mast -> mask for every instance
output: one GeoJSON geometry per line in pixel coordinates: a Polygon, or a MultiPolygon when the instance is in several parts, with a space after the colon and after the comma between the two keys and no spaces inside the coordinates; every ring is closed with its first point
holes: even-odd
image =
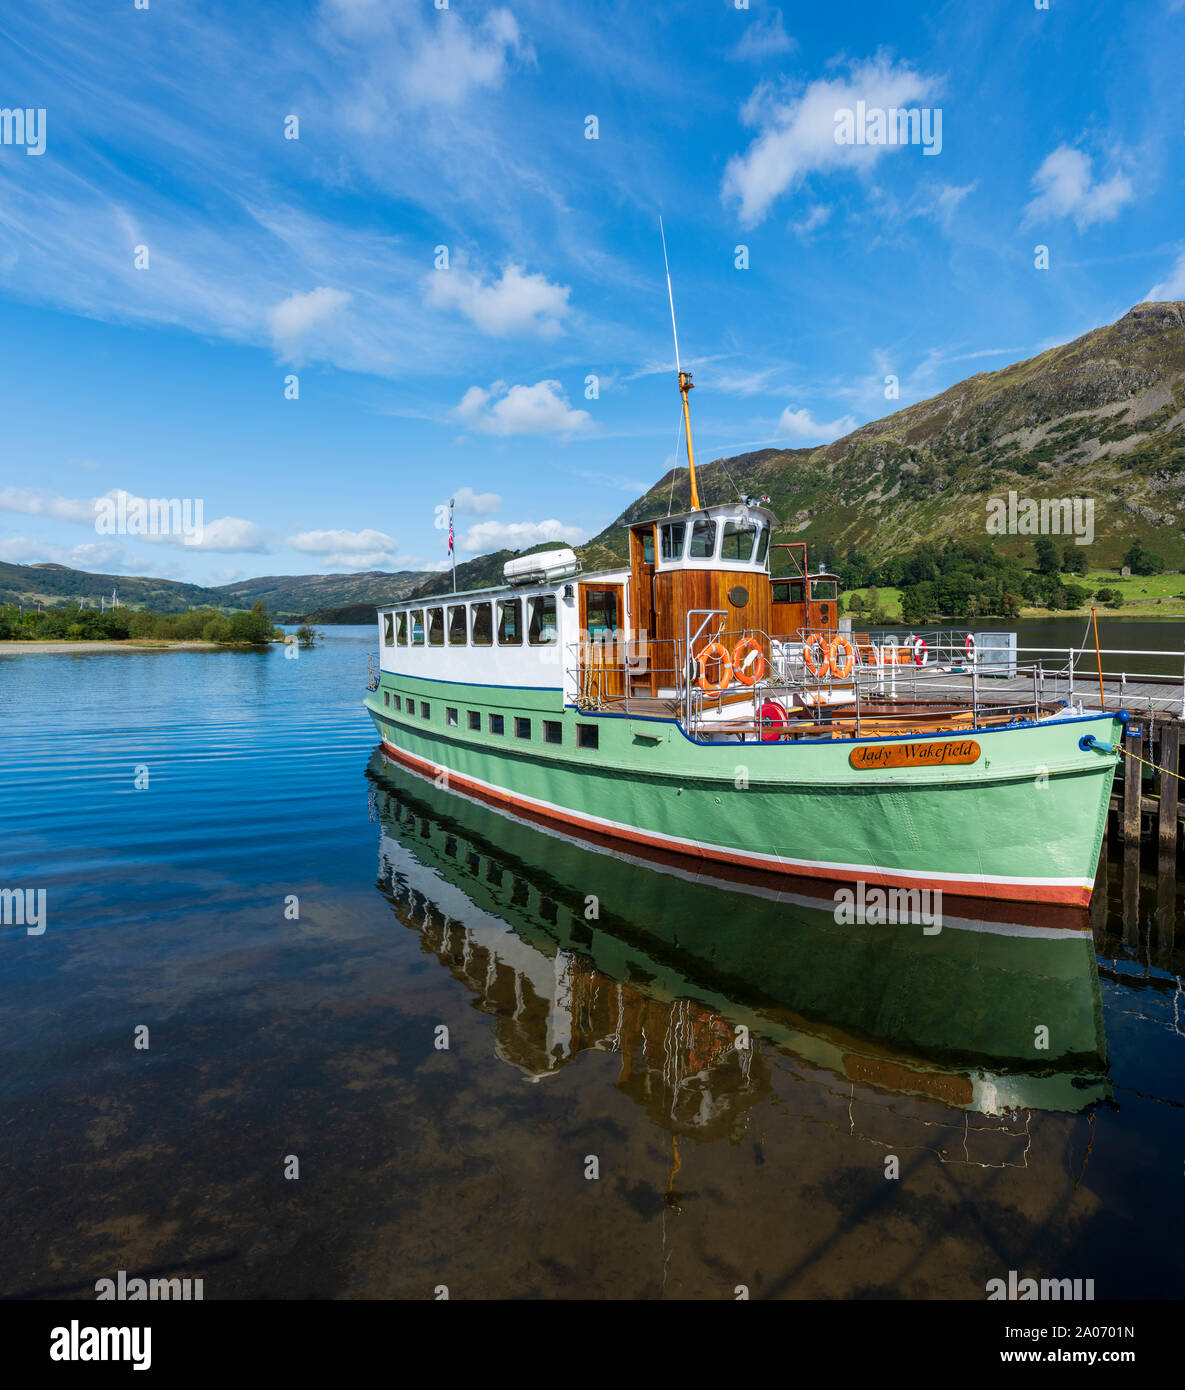
{"type": "Polygon", "coordinates": [[[699,502],[694,462],[689,410],[688,393],[693,387],[691,374],[683,371],[680,363],[671,280],[662,220],[660,215],[660,234],[662,238],[672,322],[678,380],[682,401],[689,468],[691,506],[694,511],[699,509],[699,502]]]}

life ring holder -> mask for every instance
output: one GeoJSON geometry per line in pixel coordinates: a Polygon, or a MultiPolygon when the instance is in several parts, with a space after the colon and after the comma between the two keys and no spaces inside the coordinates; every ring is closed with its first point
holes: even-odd
{"type": "Polygon", "coordinates": [[[751,636],[745,634],[737,642],[731,655],[731,666],[734,677],[741,686],[752,687],[765,675],[766,665],[765,657],[757,640],[751,636]]]}

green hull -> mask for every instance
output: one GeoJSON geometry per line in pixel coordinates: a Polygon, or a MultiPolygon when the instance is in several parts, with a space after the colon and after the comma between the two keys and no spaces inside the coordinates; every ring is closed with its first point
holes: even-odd
{"type": "MultiPolygon", "coordinates": [[[[854,770],[848,756],[856,746],[906,744],[904,739],[705,743],[689,741],[675,721],[583,712],[562,706],[561,692],[462,685],[386,674],[365,701],[389,753],[415,770],[447,780],[455,788],[535,816],[633,843],[725,864],[845,882],[1023,901],[1086,905],[1093,885],[1117,756],[1079,747],[1084,734],[1116,744],[1122,726],[1110,716],[1075,717],[976,731],[981,755],[971,764],[854,770]],[[543,742],[543,720],[562,725],[560,744],[543,742]],[[595,729],[596,747],[579,746],[577,725],[595,729]],[[529,737],[515,737],[516,716],[530,721],[529,737]],[[502,715],[506,733],[490,733],[490,715],[502,715]],[[467,728],[469,711],[481,716],[478,731],[467,728]]],[[[927,736],[925,744],[966,742],[966,734],[927,736]]]]}
{"type": "Polygon", "coordinates": [[[1108,1094],[1098,978],[1092,940],[1082,912],[1061,910],[1062,930],[1033,925],[1041,910],[999,906],[992,917],[951,916],[938,936],[926,936],[914,926],[838,925],[829,901],[711,881],[603,852],[441,789],[377,756],[372,762],[384,839],[381,879],[393,896],[416,902],[422,925],[446,923],[437,953],[498,1011],[497,998],[513,1001],[514,1032],[499,1043],[509,1059],[533,1074],[546,1074],[577,1048],[567,1034],[599,1047],[588,1000],[605,996],[570,963],[561,971],[556,958],[590,961],[599,974],[655,1001],[696,1000],[711,1011],[693,1051],[731,1054],[738,1025],[845,1079],[991,1114],[1024,1107],[1077,1112],[1108,1094]],[[522,953],[516,937],[547,958],[541,963],[522,953]],[[468,948],[449,935],[458,927],[466,933],[468,948]],[[589,917],[589,894],[596,894],[595,916],[589,917]]]}

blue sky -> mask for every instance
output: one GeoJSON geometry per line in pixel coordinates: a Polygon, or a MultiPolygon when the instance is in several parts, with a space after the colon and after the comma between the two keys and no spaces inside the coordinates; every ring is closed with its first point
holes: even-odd
{"type": "Polygon", "coordinates": [[[679,409],[657,217],[665,218],[684,366],[693,371],[696,458],[825,442],[870,419],[1113,320],[1144,298],[1185,299],[1185,110],[1181,85],[1185,0],[995,0],[795,6],[721,0],[641,4],[394,0],[94,2],[47,0],[0,17],[0,107],[44,110],[45,153],[0,143],[0,304],[6,340],[0,456],[0,558],[217,583],[252,574],[438,567],[445,559],[435,508],[455,494],[460,555],[594,534],[675,461],[679,409]],[[202,501],[202,543],[96,531],[94,500],[114,493],[202,501]],[[941,146],[836,143],[837,110],[940,110],[941,146]]]}

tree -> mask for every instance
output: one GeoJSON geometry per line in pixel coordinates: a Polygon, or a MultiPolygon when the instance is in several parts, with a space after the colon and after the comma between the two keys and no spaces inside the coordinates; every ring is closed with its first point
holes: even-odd
{"type": "Polygon", "coordinates": [[[1150,575],[1163,572],[1165,568],[1165,562],[1161,556],[1152,552],[1146,551],[1140,541],[1136,540],[1123,557],[1123,564],[1129,566],[1134,574],[1143,575],[1150,575]]]}
{"type": "Polygon", "coordinates": [[[1086,575],[1088,568],[1088,562],[1085,549],[1072,542],[1066,545],[1063,552],[1063,570],[1067,573],[1079,575],[1086,575]]]}
{"type": "Polygon", "coordinates": [[[1059,572],[1061,568],[1061,558],[1058,554],[1055,544],[1049,536],[1038,536],[1035,541],[1035,546],[1038,571],[1043,574],[1053,574],[1059,572]]]}

